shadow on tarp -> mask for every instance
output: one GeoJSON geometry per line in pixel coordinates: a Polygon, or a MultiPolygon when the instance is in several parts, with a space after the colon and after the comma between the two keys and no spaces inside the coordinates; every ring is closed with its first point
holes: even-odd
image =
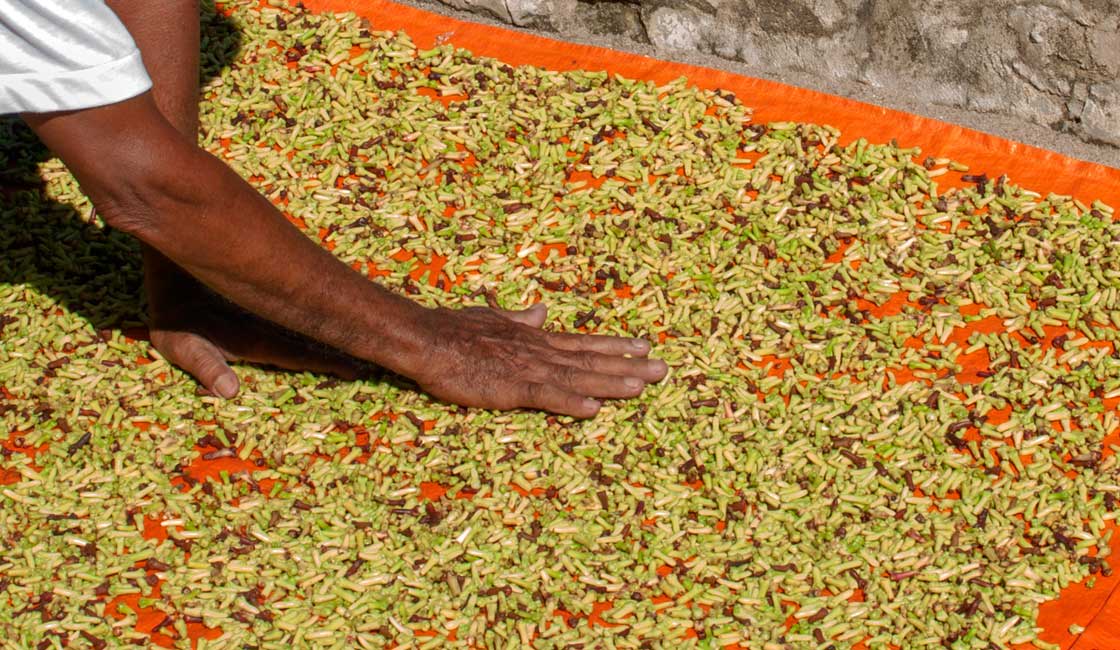
{"type": "MultiPolygon", "coordinates": [[[[146,338],[147,308],[143,283],[143,266],[140,243],[132,237],[79,214],[71,204],[53,200],[47,196],[47,181],[40,175],[40,165],[53,155],[17,116],[0,117],[0,284],[24,285],[53,300],[97,331],[123,328],[130,336],[146,338]]],[[[235,61],[241,48],[242,36],[234,21],[215,9],[212,2],[204,2],[201,9],[200,80],[204,85],[235,61]]],[[[294,349],[315,350],[326,359],[343,354],[253,315],[211,294],[214,304],[223,304],[239,325],[264,336],[289,340],[294,349]]],[[[363,376],[374,377],[380,374],[372,367],[361,368],[363,376]]]]}
{"type": "Polygon", "coordinates": [[[98,227],[83,220],[71,205],[54,201],[46,196],[46,183],[39,177],[37,165],[52,156],[24,124],[16,119],[0,118],[0,189],[0,284],[23,284],[54,300],[98,329],[138,325],[143,319],[141,258],[139,244],[130,237],[112,229],[98,227]]]}
{"type": "MultiPolygon", "coordinates": [[[[25,284],[56,301],[97,330],[141,325],[146,319],[142,275],[141,250],[137,240],[114,229],[90,223],[79,215],[71,205],[50,200],[46,194],[46,182],[40,177],[39,166],[53,155],[17,116],[2,116],[0,120],[0,283],[25,284]]],[[[211,3],[203,3],[201,15],[200,81],[205,84],[234,62],[241,45],[240,31],[230,19],[215,10],[211,3]]]]}

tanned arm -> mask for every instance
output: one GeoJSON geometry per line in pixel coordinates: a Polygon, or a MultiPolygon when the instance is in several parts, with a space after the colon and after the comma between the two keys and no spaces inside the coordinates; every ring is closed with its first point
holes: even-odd
{"type": "Polygon", "coordinates": [[[150,92],[125,102],[88,110],[23,116],[39,135],[69,166],[107,223],[137,237],[212,290],[265,319],[411,378],[437,397],[465,405],[504,409],[529,407],[582,417],[594,416],[602,398],[636,397],[647,383],[662,379],[667,369],[663,362],[647,358],[648,342],[620,338],[547,333],[539,329],[546,316],[541,306],[520,313],[478,308],[459,310],[425,308],[366,279],[305,237],[267,201],[225,165],[201,149],[164,117],[150,92]]]}

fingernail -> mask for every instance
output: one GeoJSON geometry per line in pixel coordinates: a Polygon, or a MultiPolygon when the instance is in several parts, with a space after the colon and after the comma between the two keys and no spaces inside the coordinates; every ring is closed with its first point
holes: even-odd
{"type": "Polygon", "coordinates": [[[623,380],[624,385],[628,388],[639,388],[643,386],[644,382],[637,378],[632,377],[628,377],[623,380]]]}
{"type": "Polygon", "coordinates": [[[630,344],[633,349],[638,350],[643,350],[647,349],[648,345],[646,341],[639,339],[633,339],[630,344]]]}
{"type": "Polygon", "coordinates": [[[224,398],[228,399],[233,397],[237,394],[238,386],[238,379],[232,374],[224,374],[215,381],[213,388],[214,392],[224,398]]]}
{"type": "Polygon", "coordinates": [[[584,406],[589,409],[597,410],[601,407],[601,403],[594,399],[588,398],[584,398],[584,406]]]}

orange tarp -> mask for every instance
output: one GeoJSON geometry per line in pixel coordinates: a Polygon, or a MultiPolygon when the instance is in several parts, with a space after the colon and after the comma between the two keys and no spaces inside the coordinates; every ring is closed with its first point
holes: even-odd
{"type": "Polygon", "coordinates": [[[969,165],[974,173],[984,172],[992,179],[1005,172],[1016,185],[1042,192],[1051,191],[1088,200],[1099,199],[1114,206],[1120,206],[1120,169],[1077,160],[1049,151],[932,119],[809,90],[712,69],[671,62],[598,47],[569,43],[505,29],[458,20],[385,0],[304,0],[303,5],[314,11],[352,11],[368,18],[377,30],[404,30],[421,49],[447,43],[470,50],[474,55],[492,57],[512,65],[533,65],[553,70],[603,70],[629,78],[665,83],[683,76],[700,88],[731,90],[752,110],[756,122],[795,121],[832,125],[843,131],[841,145],[863,137],[873,142],[885,142],[895,139],[903,147],[920,146],[926,155],[952,158],[969,165]]]}
{"type": "MultiPolygon", "coordinates": [[[[383,0],[304,0],[305,6],[314,11],[353,11],[369,19],[377,30],[404,30],[421,49],[445,42],[514,65],[533,65],[555,70],[604,70],[621,76],[664,83],[683,76],[699,87],[731,91],[753,110],[755,122],[794,121],[829,124],[842,130],[841,144],[862,138],[875,142],[897,141],[902,147],[920,146],[925,155],[951,158],[969,166],[972,173],[986,173],[991,179],[1006,173],[1015,184],[1036,191],[1070,195],[1087,202],[1097,199],[1120,207],[1120,170],[1069,158],[1056,153],[932,119],[765,80],[590,46],[567,43],[501,28],[465,22],[383,0]]],[[[1059,598],[1042,606],[1039,622],[1045,631],[1041,637],[1068,650],[1118,650],[1120,641],[1120,570],[1109,578],[1098,577],[1092,590],[1078,584],[1065,589],[1059,598]],[[1086,627],[1085,632],[1076,637],[1067,631],[1071,623],[1086,627]]],[[[1120,533],[1112,539],[1113,557],[1120,557],[1120,533]]]]}
{"type": "MultiPolygon", "coordinates": [[[[773,82],[589,46],[565,43],[509,30],[460,21],[383,0],[304,0],[305,6],[315,11],[353,11],[368,18],[378,30],[404,30],[422,49],[444,42],[514,65],[534,65],[556,70],[604,70],[627,77],[664,83],[683,76],[699,87],[731,91],[754,110],[755,122],[796,121],[829,124],[843,130],[842,144],[862,137],[877,143],[895,139],[902,147],[920,146],[926,155],[951,158],[970,166],[972,173],[985,173],[992,178],[1005,173],[1017,184],[1036,191],[1071,195],[1086,201],[1097,199],[1120,207],[1120,171],[938,121],[773,82]]],[[[1043,605],[1039,620],[1045,640],[1060,644],[1064,650],[1120,650],[1120,627],[1109,624],[1120,620],[1120,571],[1110,578],[1097,577],[1093,590],[1077,584],[1065,589],[1058,600],[1043,605]],[[1070,623],[1088,628],[1076,638],[1067,631],[1070,623]]],[[[166,622],[164,613],[130,604],[141,615],[136,629],[150,633],[155,644],[169,646],[172,640],[157,630],[166,622]]],[[[200,478],[225,470],[239,469],[236,459],[199,460],[192,466],[200,478]]],[[[214,638],[221,631],[193,623],[188,627],[191,639],[214,638]]],[[[160,540],[167,532],[153,522],[147,522],[146,535],[160,540]]],[[[1120,533],[1111,540],[1114,557],[1120,557],[1120,533]]],[[[439,485],[425,484],[426,492],[441,494],[439,485]]],[[[594,623],[598,613],[610,605],[602,603],[590,619],[594,623]]],[[[944,188],[947,176],[937,179],[944,188]]]]}
{"type": "MultiPolygon", "coordinates": [[[[970,166],[971,173],[986,173],[991,179],[1006,173],[1015,184],[1037,191],[1070,195],[1087,202],[1097,199],[1120,207],[1120,170],[1069,158],[1056,153],[932,119],[804,89],[716,70],[665,61],[602,48],[563,42],[505,29],[462,21],[383,0],[304,0],[304,5],[314,11],[353,11],[368,18],[378,30],[404,30],[421,49],[445,42],[514,65],[533,65],[555,70],[604,70],[621,76],[664,83],[683,76],[698,87],[731,91],[753,110],[755,122],[794,121],[829,124],[842,130],[841,144],[862,138],[875,142],[897,141],[902,147],[920,146],[925,155],[951,158],[970,166]]],[[[1077,584],[1065,589],[1059,599],[1043,605],[1040,617],[1044,640],[1060,644],[1066,650],[1120,650],[1120,570],[1110,578],[1097,577],[1093,590],[1077,584]],[[1067,631],[1074,622],[1088,628],[1077,638],[1067,631]]],[[[1120,557],[1120,534],[1112,539],[1113,557],[1120,557]]]]}

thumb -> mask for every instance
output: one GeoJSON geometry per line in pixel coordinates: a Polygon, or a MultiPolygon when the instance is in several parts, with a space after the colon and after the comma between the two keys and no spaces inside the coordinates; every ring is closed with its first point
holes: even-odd
{"type": "Polygon", "coordinates": [[[542,303],[537,303],[525,310],[515,311],[499,310],[499,314],[510,320],[535,328],[540,328],[544,323],[547,317],[547,307],[542,303]]]}
{"type": "Polygon", "coordinates": [[[160,353],[172,363],[193,376],[209,391],[226,399],[236,396],[239,390],[239,381],[237,376],[228,365],[225,355],[213,344],[208,340],[195,334],[186,332],[153,332],[152,343],[160,353]]]}

